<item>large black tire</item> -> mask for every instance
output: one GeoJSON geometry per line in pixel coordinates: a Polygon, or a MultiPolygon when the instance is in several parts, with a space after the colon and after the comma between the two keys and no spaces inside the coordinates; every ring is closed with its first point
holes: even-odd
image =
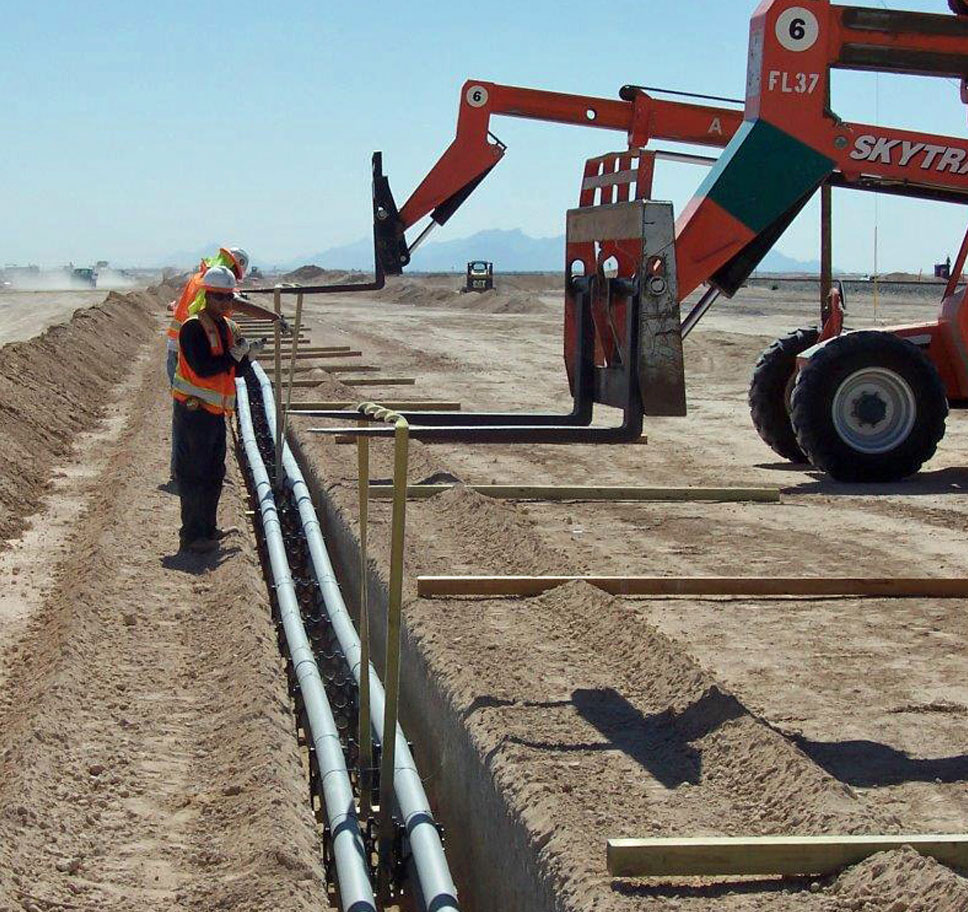
{"type": "Polygon", "coordinates": [[[782,458],[795,462],[805,462],[806,458],[799,445],[790,418],[790,397],[795,379],[797,356],[818,342],[819,329],[812,327],[798,329],[778,339],[762,352],[754,367],[749,389],[748,399],[752,421],[760,437],[782,458]]]}
{"type": "Polygon", "coordinates": [[[944,433],[948,407],[944,386],[933,363],[913,344],[886,332],[860,331],[836,337],[816,352],[798,375],[792,396],[791,418],[800,447],[813,465],[837,480],[848,482],[893,482],[916,473],[933,454],[944,433]]]}

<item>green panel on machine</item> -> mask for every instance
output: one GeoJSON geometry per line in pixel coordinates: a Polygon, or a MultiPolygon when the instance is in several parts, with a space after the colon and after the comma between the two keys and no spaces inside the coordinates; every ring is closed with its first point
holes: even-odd
{"type": "Polygon", "coordinates": [[[763,120],[744,122],[725,150],[717,164],[697,191],[697,197],[710,199],[753,231],[759,233],[777,221],[787,210],[815,188],[834,168],[834,161],[797,139],[763,120]]]}

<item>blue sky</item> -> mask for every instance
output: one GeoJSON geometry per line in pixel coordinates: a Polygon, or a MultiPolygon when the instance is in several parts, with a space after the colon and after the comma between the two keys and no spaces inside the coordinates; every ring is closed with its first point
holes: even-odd
{"type": "MultiPolygon", "coordinates": [[[[369,155],[381,148],[396,197],[401,204],[454,135],[459,88],[467,77],[612,98],[626,81],[739,97],[744,87],[748,19],[755,1],[618,0],[606,6],[567,2],[494,0],[483,6],[445,2],[390,3],[246,2],[71,3],[6,0],[0,7],[0,99],[0,262],[83,263],[103,258],[122,264],[155,263],[173,251],[194,249],[215,239],[247,246],[257,262],[281,261],[358,239],[368,233],[369,155]]],[[[535,237],[562,233],[565,209],[575,204],[583,159],[622,146],[620,134],[496,118],[491,126],[509,148],[504,160],[437,237],[450,240],[486,228],[521,228],[535,237]]],[[[952,81],[838,73],[834,82],[834,108],[847,119],[872,121],[959,136],[966,134],[966,110],[952,81]]],[[[960,207],[881,198],[878,208],[880,267],[915,270],[955,252],[965,225],[960,207]]],[[[873,265],[874,198],[844,191],[836,195],[836,262],[845,269],[870,270],[873,265]]],[[[655,195],[683,206],[704,175],[692,167],[665,164],[658,173],[655,195]]],[[[810,208],[777,247],[803,260],[817,256],[816,210],[810,208]]],[[[945,0],[890,0],[888,7],[945,13],[945,0]]]]}

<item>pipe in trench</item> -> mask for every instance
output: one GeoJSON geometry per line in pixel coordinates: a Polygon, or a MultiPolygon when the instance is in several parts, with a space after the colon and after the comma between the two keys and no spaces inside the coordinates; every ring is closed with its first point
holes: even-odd
{"type": "MultiPolygon", "coordinates": [[[[398,725],[396,731],[394,790],[398,806],[407,832],[424,908],[436,912],[459,912],[457,893],[425,791],[402,728],[398,725]]],[[[345,604],[324,541],[309,489],[297,461],[288,444],[283,442],[283,467],[286,480],[298,509],[316,577],[332,627],[357,684],[360,680],[361,648],[359,637],[345,604]]],[[[378,740],[382,741],[385,692],[375,668],[370,665],[371,723],[378,740]]],[[[269,427],[275,427],[274,398],[271,381],[260,365],[253,361],[253,370],[260,384],[269,427]]]]}
{"type": "Polygon", "coordinates": [[[365,861],[366,854],[358,820],[353,790],[349,777],[338,731],[302,619],[286,554],[271,483],[256,441],[247,394],[245,380],[236,380],[237,406],[243,443],[250,466],[262,520],[279,609],[295,675],[300,687],[319,768],[327,821],[332,837],[332,844],[342,908],[356,912],[376,912],[376,904],[365,861]]]}

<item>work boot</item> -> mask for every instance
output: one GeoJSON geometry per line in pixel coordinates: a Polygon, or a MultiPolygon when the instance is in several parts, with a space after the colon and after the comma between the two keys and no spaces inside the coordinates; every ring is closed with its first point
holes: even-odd
{"type": "Polygon", "coordinates": [[[198,538],[188,543],[184,548],[193,553],[211,553],[219,548],[219,542],[214,538],[198,538]]]}

